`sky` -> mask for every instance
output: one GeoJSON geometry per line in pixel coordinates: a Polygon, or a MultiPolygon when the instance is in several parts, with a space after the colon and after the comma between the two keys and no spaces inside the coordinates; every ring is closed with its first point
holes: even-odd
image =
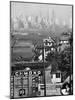
{"type": "Polygon", "coordinates": [[[72,18],[72,6],[60,5],[45,4],[41,4],[31,3],[24,3],[16,2],[12,2],[11,5],[11,17],[14,18],[21,16],[32,16],[41,15],[47,17],[48,16],[51,20],[52,16],[52,12],[54,11],[54,16],[55,14],[56,19],[63,20],[65,20],[67,22],[71,20],[72,18]]]}

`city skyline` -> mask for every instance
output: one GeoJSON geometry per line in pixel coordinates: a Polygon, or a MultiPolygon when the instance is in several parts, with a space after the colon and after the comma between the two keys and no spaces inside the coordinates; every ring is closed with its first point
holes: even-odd
{"type": "Polygon", "coordinates": [[[16,3],[12,2],[11,5],[11,9],[12,7],[11,12],[11,16],[14,20],[16,17],[23,17],[23,18],[27,16],[34,16],[34,17],[37,16],[45,17],[49,19],[50,20],[51,20],[53,12],[54,10],[54,14],[57,22],[62,20],[64,24],[66,22],[68,25],[68,21],[72,22],[72,6],[57,5],[52,5],[54,4],[50,5],[40,4],[35,3],[37,4],[27,3],[16,3]],[[35,12],[35,15],[34,14],[35,12]]]}

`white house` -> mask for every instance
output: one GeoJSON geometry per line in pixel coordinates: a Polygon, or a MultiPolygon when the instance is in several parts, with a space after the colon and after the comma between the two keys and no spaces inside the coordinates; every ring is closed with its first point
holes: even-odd
{"type": "MultiPolygon", "coordinates": [[[[44,60],[49,52],[50,54],[50,52],[56,50],[52,47],[54,42],[52,38],[50,36],[49,38],[43,39],[44,47],[44,60]],[[48,46],[49,47],[51,48],[47,50],[46,50],[48,46]]],[[[39,58],[39,61],[42,61],[43,57],[42,56],[42,52],[38,58],[39,58]]]]}
{"type": "Polygon", "coordinates": [[[45,39],[43,39],[44,46],[52,46],[53,41],[54,42],[50,36],[49,38],[45,39]]]}
{"type": "Polygon", "coordinates": [[[51,75],[51,79],[52,83],[60,83],[61,81],[61,71],[55,71],[57,72],[53,72],[51,75]]]}
{"type": "Polygon", "coordinates": [[[60,51],[60,52],[64,50],[65,47],[69,47],[70,45],[69,41],[69,37],[67,36],[62,35],[64,36],[60,37],[59,44],[61,46],[58,47],[58,51],[60,51]]]}

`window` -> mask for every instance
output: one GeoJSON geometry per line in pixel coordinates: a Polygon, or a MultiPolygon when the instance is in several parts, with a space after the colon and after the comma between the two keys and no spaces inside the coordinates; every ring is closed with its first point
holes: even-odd
{"type": "Polygon", "coordinates": [[[60,78],[60,73],[56,73],[56,78],[60,78]]]}

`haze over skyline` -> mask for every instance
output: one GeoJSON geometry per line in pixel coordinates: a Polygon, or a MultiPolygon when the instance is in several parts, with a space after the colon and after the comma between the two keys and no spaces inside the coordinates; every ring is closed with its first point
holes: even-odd
{"type": "Polygon", "coordinates": [[[68,21],[72,20],[72,6],[61,5],[57,5],[49,4],[50,5],[46,4],[42,4],[30,3],[17,3],[19,2],[15,3],[17,2],[12,2],[11,5],[11,17],[14,18],[21,16],[25,17],[26,16],[40,16],[40,15],[48,18],[48,16],[50,20],[52,18],[52,14],[53,10],[56,18],[56,19],[66,21],[67,24],[68,22],[68,21]]]}

